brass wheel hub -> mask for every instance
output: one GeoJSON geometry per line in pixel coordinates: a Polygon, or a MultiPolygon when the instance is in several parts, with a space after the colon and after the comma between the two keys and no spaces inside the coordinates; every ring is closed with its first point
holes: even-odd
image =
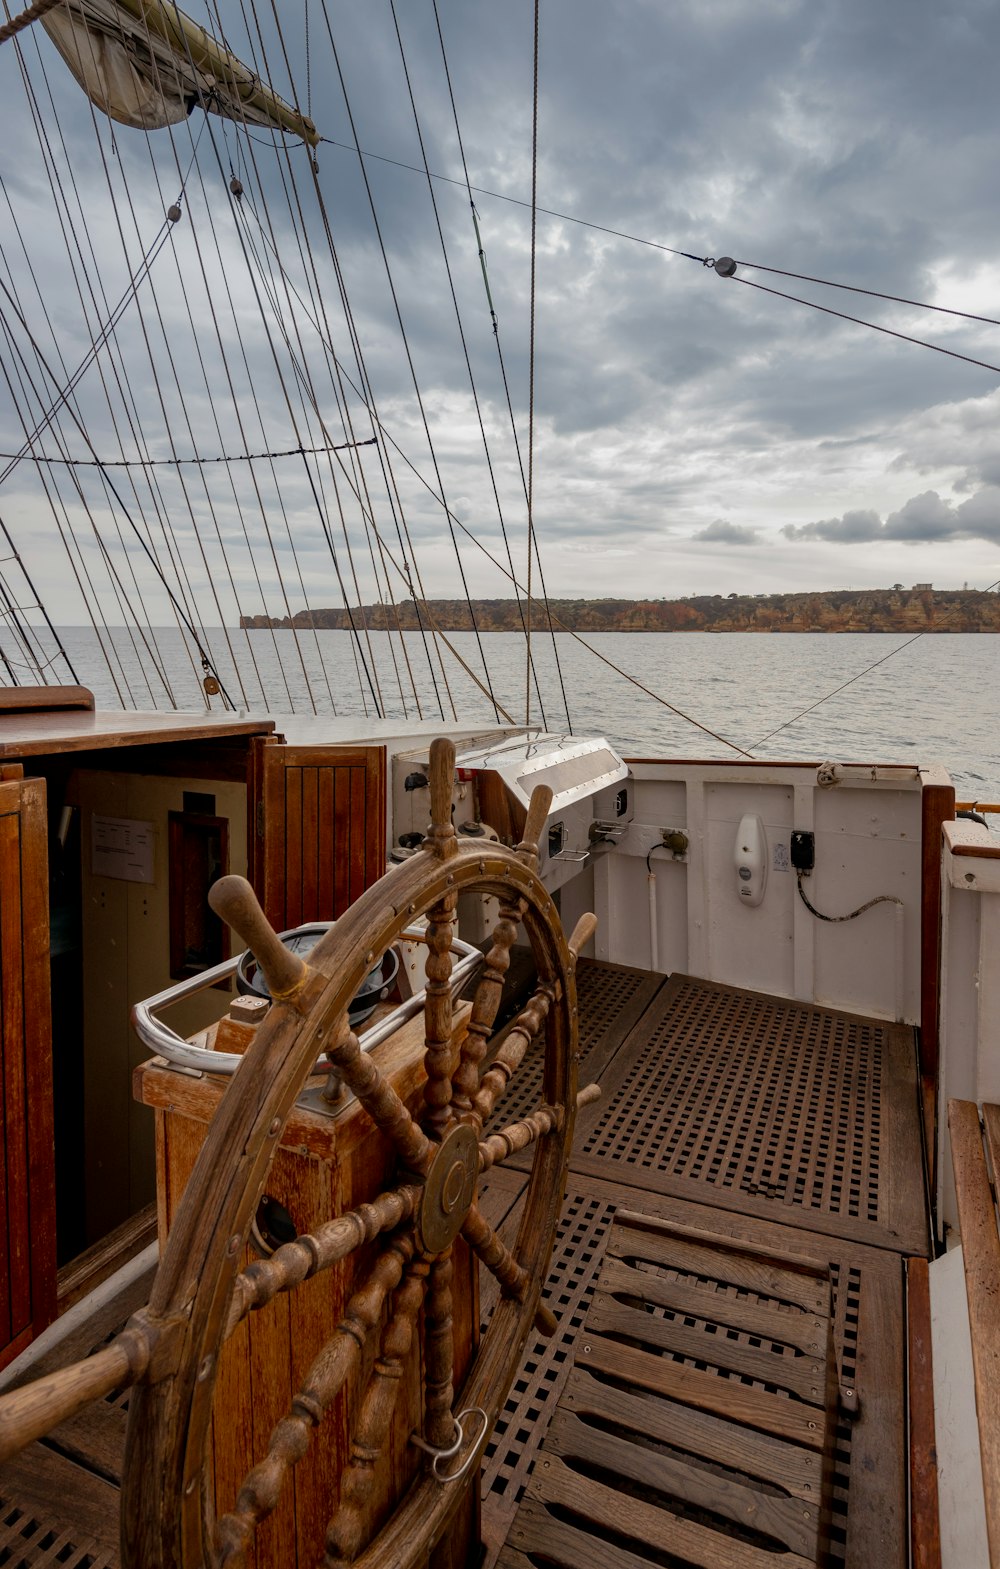
{"type": "Polygon", "coordinates": [[[457,1124],[449,1130],[438,1149],[426,1178],[419,1214],[419,1230],[424,1251],[433,1254],[441,1253],[449,1246],[462,1227],[474,1197],[479,1168],[479,1146],[476,1131],[468,1124],[457,1124]]]}

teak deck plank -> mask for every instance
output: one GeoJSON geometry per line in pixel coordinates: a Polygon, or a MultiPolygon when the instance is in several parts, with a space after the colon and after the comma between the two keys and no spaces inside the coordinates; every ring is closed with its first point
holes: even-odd
{"type": "MultiPolygon", "coordinates": [[[[806,1557],[813,1552],[820,1523],[817,1505],[804,1505],[801,1500],[770,1495],[718,1470],[693,1466],[666,1453],[622,1439],[609,1432],[595,1430],[568,1411],[560,1407],[548,1431],[544,1453],[619,1473],[622,1477],[645,1488],[667,1494],[721,1516],[735,1524],[776,1537],[794,1552],[806,1557]]],[[[733,1467],[733,1456],[726,1464],[733,1467]]]]}
{"type": "MultiPolygon", "coordinates": [[[[814,1569],[814,1562],[788,1550],[773,1552],[710,1529],[624,1491],[618,1491],[574,1471],[554,1454],[545,1464],[545,1501],[569,1510],[607,1530],[628,1538],[638,1545],[647,1544],[657,1556],[670,1552],[701,1569],[814,1569]]],[[[573,1561],[577,1565],[593,1563],[594,1537],[576,1532],[581,1550],[573,1561]]],[[[563,1521],[553,1522],[553,1540],[557,1542],[567,1528],[563,1521]]],[[[532,1541],[532,1549],[544,1548],[542,1542],[532,1541]]],[[[607,1543],[599,1542],[603,1560],[607,1543]]],[[[533,1483],[530,1496],[539,1497],[533,1483]]],[[[518,1544],[516,1527],[511,1537],[518,1544]]],[[[610,1555],[604,1562],[616,1562],[610,1555]]]]}
{"type": "Polygon", "coordinates": [[[825,1365],[822,1360],[796,1355],[776,1357],[773,1352],[749,1345],[733,1337],[712,1332],[713,1317],[705,1307],[701,1309],[701,1316],[710,1322],[706,1328],[690,1327],[672,1320],[653,1317],[643,1309],[619,1302],[609,1295],[610,1282],[606,1273],[602,1274],[587,1323],[596,1333],[625,1338],[642,1336],[650,1347],[671,1350],[695,1360],[708,1362],[714,1367],[776,1384],[781,1388],[798,1394],[806,1403],[822,1405],[824,1398],[825,1365]]]}
{"type": "Polygon", "coordinates": [[[698,1455],[715,1464],[761,1480],[778,1474],[789,1494],[816,1511],[820,1494],[822,1459],[815,1451],[803,1449],[768,1434],[740,1429],[724,1419],[647,1393],[622,1390],[574,1367],[560,1401],[563,1410],[593,1417],[698,1455]]]}
{"type": "MultiPolygon", "coordinates": [[[[1000,1297],[1000,1241],[995,1203],[985,1156],[978,1109],[973,1102],[951,1100],[948,1115],[968,1303],[988,1538],[992,1562],[1000,1561],[1000,1353],[1000,1319],[996,1310],[1000,1297]]],[[[1000,1107],[984,1107],[987,1140],[996,1174],[1000,1142],[1000,1107]]]]}
{"type": "MultiPolygon", "coordinates": [[[[734,1301],[717,1292],[712,1300],[710,1318],[713,1323],[776,1339],[810,1357],[821,1357],[825,1352],[825,1322],[814,1313],[788,1312],[776,1330],[773,1313],[742,1298],[734,1301]]],[[[605,1290],[613,1294],[634,1295],[641,1288],[647,1302],[695,1317],[706,1317],[705,1291],[678,1278],[666,1279],[632,1267],[621,1260],[608,1259],[602,1279],[605,1290]]]]}

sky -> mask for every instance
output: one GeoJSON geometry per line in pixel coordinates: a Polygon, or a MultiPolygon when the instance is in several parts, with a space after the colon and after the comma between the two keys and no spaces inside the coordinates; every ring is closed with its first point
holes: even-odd
{"type": "MultiPolygon", "coordinates": [[[[1000,319],[1000,145],[995,86],[1000,10],[985,0],[828,0],[540,0],[537,197],[536,243],[532,495],[544,584],[552,597],[658,597],[913,584],[984,588],[1000,577],[1000,374],[747,286],[763,284],[1000,367],[1000,327],[762,272],[751,263],[1000,319]],[[740,263],[731,280],[700,261],[726,255],[740,263]]],[[[262,36],[248,30],[241,4],[186,8],[311,114],[322,136],[314,184],[305,149],[201,115],[147,135],[96,114],[39,27],[22,46],[40,118],[34,119],[14,45],[0,47],[4,106],[2,299],[1,450],[16,453],[25,435],[17,410],[35,413],[81,359],[185,178],[182,216],[75,393],[79,426],[64,412],[37,445],[79,457],[273,452],[336,438],[335,388],[316,318],[348,375],[367,378],[396,468],[387,487],[375,448],[357,449],[370,494],[396,486],[397,506],[381,501],[374,543],[344,472],[295,460],[157,470],[157,492],[133,469],[114,470],[117,503],[96,468],[46,472],[24,462],[0,483],[0,515],[54,619],[80,620],[81,576],[110,621],[121,598],[138,591],[155,617],[164,601],[149,555],[206,621],[375,597],[380,572],[400,598],[415,563],[427,596],[510,597],[511,583],[430,496],[442,489],[453,516],[498,559],[527,579],[526,505],[465,188],[435,180],[436,214],[422,166],[461,183],[462,166],[431,0],[396,0],[402,52],[388,1],[282,0],[280,36],[260,6],[262,36]],[[443,237],[493,468],[491,480],[442,252],[443,237]],[[244,179],[242,212],[228,190],[231,168],[244,179]],[[364,148],[377,231],[355,146],[364,148]],[[71,526],[81,542],[71,562],[61,540],[71,526]],[[30,357],[45,399],[24,386],[30,357]]],[[[533,5],[438,0],[441,30],[475,202],[522,462],[528,467],[531,219],[533,5]]],[[[348,389],[355,438],[371,434],[370,414],[348,389]]]]}

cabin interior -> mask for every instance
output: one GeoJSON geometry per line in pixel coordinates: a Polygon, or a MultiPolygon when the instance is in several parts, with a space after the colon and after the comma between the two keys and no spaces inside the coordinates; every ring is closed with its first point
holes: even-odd
{"type": "MultiPolygon", "coordinates": [[[[481,1479],[461,1543],[436,1565],[726,1564],[977,1565],[1000,1561],[995,1302],[1000,1254],[990,1173],[1000,999],[1000,852],[987,828],[955,817],[955,792],[942,768],[891,764],[622,760],[605,741],[454,727],[456,833],[517,844],[533,784],[550,784],[554,801],[539,846],[539,873],[568,932],[591,909],[599,923],[579,962],[580,1082],[602,1092],[580,1109],[545,1294],[556,1332],[531,1338],[498,1425],[481,1455],[481,1479]]],[[[6,690],[0,721],[0,978],[3,992],[5,1291],[0,1303],[0,1388],[10,1389],[99,1345],[146,1299],[160,1241],[207,1121],[191,1071],[150,1060],[131,1023],[131,1008],[232,958],[232,936],[205,901],[222,874],[247,875],[275,931],[338,918],[367,887],[415,854],[429,817],[428,748],[440,725],[96,713],[85,689],[6,690]]],[[[0,1564],[118,1564],[115,1518],[127,1393],[34,1443],[0,1471],[0,1564]]],[[[482,1174],[479,1204],[501,1239],[515,1235],[531,1151],[482,1174]]],[[[179,1037],[205,1041],[234,1001],[229,978],[180,999],[163,1015],[179,1037]]],[[[258,1565],[313,1562],[293,1512],[257,1545],[258,1565]]],[[[280,1156],[333,1161],[319,1115],[303,1111],[280,1156]]],[[[488,948],[496,904],[470,898],[459,905],[460,936],[488,948]]],[[[513,1083],[502,1114],[507,1123],[537,1106],[542,1077],[530,1064],[513,1083]]],[[[312,1223],[294,1175],[276,1213],[293,1235],[312,1223]]],[[[289,1389],[268,1396],[258,1379],[252,1422],[266,1436],[289,1389]]],[[[487,1319],[496,1285],[485,1277],[469,1289],[487,1319]]],[[[525,996],[531,955],[516,970],[525,996]]]]}

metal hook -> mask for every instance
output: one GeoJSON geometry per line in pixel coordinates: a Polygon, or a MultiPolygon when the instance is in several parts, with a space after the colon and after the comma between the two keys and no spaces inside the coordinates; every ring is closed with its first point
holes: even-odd
{"type": "Polygon", "coordinates": [[[467,1457],[456,1471],[444,1474],[440,1469],[440,1463],[456,1451],[440,1452],[436,1454],[431,1467],[435,1479],[443,1484],[456,1482],[464,1478],[478,1460],[480,1447],[489,1430],[489,1419],[487,1413],[479,1406],[462,1411],[456,1421],[459,1437],[457,1447],[460,1447],[464,1437],[464,1430],[461,1424],[466,1417],[477,1416],[482,1419],[480,1430],[467,1457]]]}
{"type": "Polygon", "coordinates": [[[469,1472],[477,1459],[480,1447],[489,1427],[489,1417],[481,1407],[471,1407],[459,1413],[457,1418],[453,1417],[455,1435],[452,1443],[446,1447],[433,1446],[415,1432],[411,1434],[411,1443],[432,1457],[431,1471],[436,1480],[443,1484],[459,1481],[469,1472]],[[442,1462],[449,1460],[458,1453],[467,1440],[462,1423],[468,1416],[479,1416],[482,1420],[481,1427],[467,1457],[456,1471],[443,1474],[440,1468],[442,1462]]]}

